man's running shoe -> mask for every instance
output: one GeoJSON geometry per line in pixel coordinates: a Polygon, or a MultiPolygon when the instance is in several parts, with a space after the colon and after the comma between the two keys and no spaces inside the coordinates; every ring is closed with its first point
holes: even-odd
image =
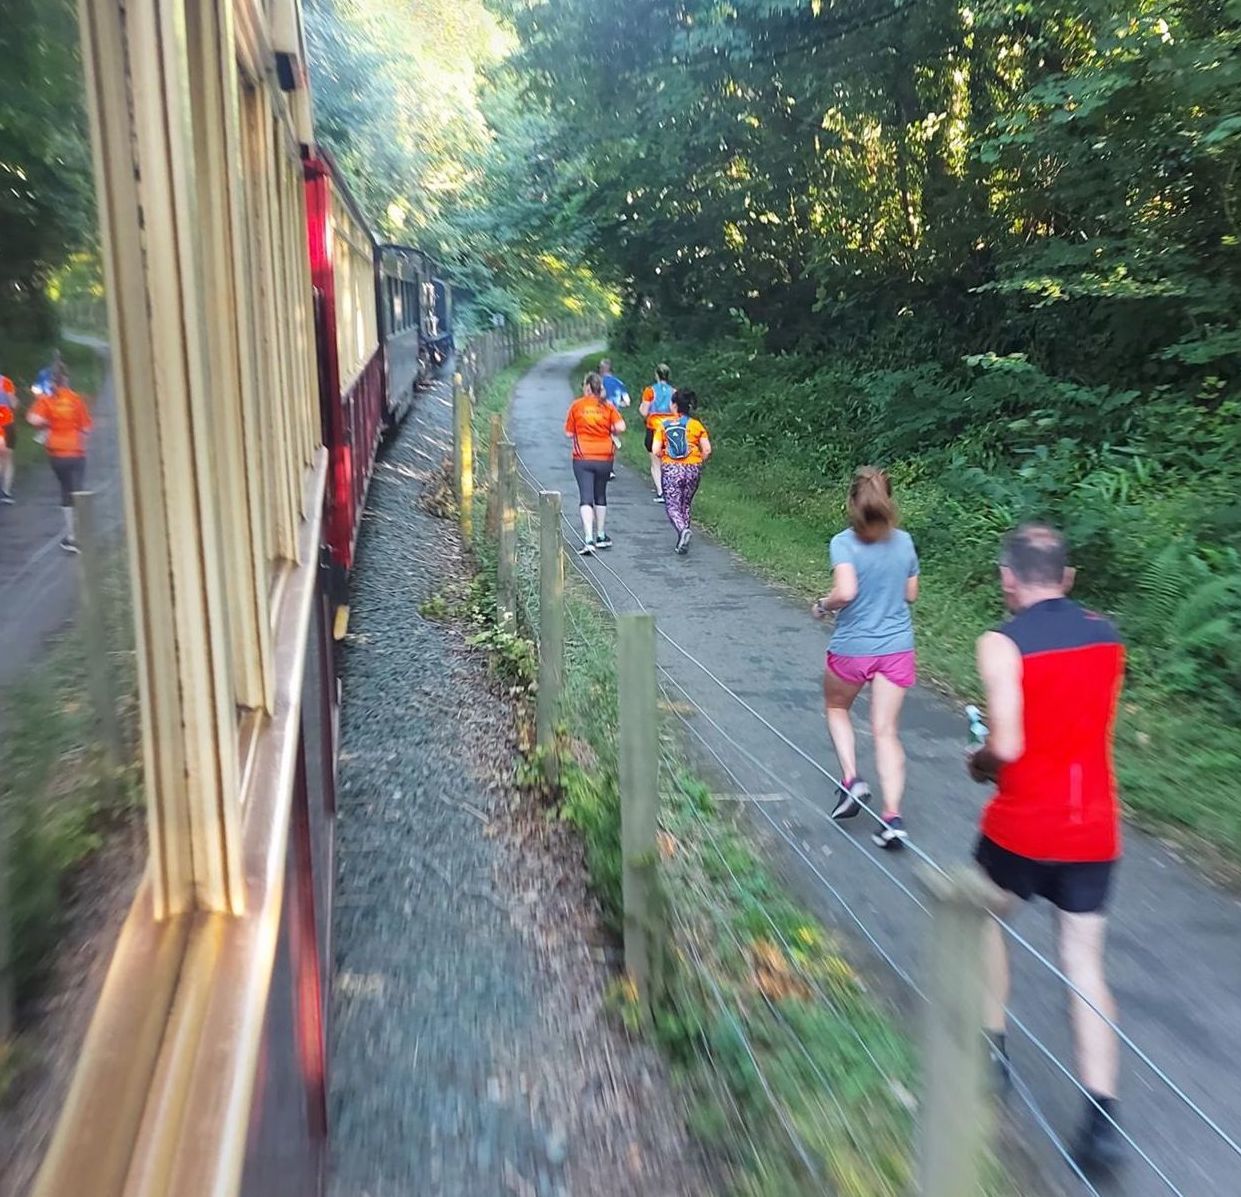
{"type": "Polygon", "coordinates": [[[60,542],[60,548],[67,553],[75,554],[79,553],[79,549],[74,539],[70,537],[65,537],[60,542]]]}
{"type": "Polygon", "coordinates": [[[606,534],[595,538],[594,544],[597,549],[609,549],[613,546],[613,542],[610,536],[606,534]]]}
{"type": "Polygon", "coordinates": [[[665,497],[661,494],[656,494],[652,500],[654,503],[661,504],[665,504],[665,497]]]}
{"type": "Polygon", "coordinates": [[[15,505],[15,500],[11,493],[7,492],[0,492],[0,504],[7,505],[15,505]]]}
{"type": "Polygon", "coordinates": [[[1074,1160],[1086,1173],[1111,1172],[1120,1166],[1124,1157],[1124,1141],[1114,1120],[1116,1116],[1116,1100],[1107,1098],[1087,1098],[1086,1112],[1073,1149],[1074,1160]]]}
{"type": "Polygon", "coordinates": [[[883,826],[872,837],[875,844],[890,851],[904,848],[904,841],[908,838],[901,817],[897,815],[883,815],[883,826]]]}
{"type": "Polygon", "coordinates": [[[836,805],[831,814],[832,820],[841,820],[855,817],[860,811],[863,803],[868,803],[871,795],[870,787],[864,780],[857,778],[845,784],[841,784],[838,788],[839,797],[836,805]]]}
{"type": "Polygon", "coordinates": [[[595,542],[592,540],[586,540],[578,551],[578,556],[592,556],[595,552],[595,542]]]}
{"type": "Polygon", "coordinates": [[[681,531],[678,537],[675,550],[679,554],[686,554],[689,542],[692,535],[692,530],[687,527],[681,531]]]}

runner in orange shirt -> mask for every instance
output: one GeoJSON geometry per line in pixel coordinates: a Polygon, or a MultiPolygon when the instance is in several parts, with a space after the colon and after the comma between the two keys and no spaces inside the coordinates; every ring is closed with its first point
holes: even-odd
{"type": "Polygon", "coordinates": [[[92,421],[84,399],[69,388],[67,372],[62,368],[57,371],[51,393],[40,396],[27,414],[28,423],[47,430],[45,444],[50,464],[61,486],[61,504],[65,525],[65,535],[60,544],[63,551],[77,553],[72,495],[84,487],[86,444],[92,421]]]}
{"type": "Polygon", "coordinates": [[[585,556],[593,555],[596,548],[607,549],[613,544],[606,532],[607,486],[612,470],[615,451],[614,436],[625,431],[625,423],[618,409],[607,402],[602,381],[598,373],[590,373],[584,378],[584,394],[573,402],[567,414],[564,429],[572,444],[573,470],[579,489],[580,511],[583,528],[583,547],[578,551],[585,556]]]}
{"type": "Polygon", "coordinates": [[[15,501],[12,494],[14,475],[14,450],[16,439],[16,388],[9,377],[0,374],[0,504],[12,505],[15,501]]]}

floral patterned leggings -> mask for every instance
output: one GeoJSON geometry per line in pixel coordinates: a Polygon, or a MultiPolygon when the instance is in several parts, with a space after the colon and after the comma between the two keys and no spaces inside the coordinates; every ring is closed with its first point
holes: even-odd
{"type": "Polygon", "coordinates": [[[668,518],[678,533],[690,526],[692,503],[700,482],[701,466],[696,464],[663,463],[661,467],[661,482],[668,518]]]}

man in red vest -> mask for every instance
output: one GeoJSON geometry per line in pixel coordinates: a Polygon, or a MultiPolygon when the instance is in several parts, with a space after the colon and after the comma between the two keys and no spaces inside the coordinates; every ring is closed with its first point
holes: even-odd
{"type": "MultiPolygon", "coordinates": [[[[1120,857],[1120,822],[1112,753],[1113,729],[1124,672],[1125,651],[1113,624],[1067,598],[1074,579],[1063,535],[1045,524],[1026,524],[1006,537],[1000,563],[1001,585],[1012,619],[978,639],[977,661],[988,699],[989,738],[969,759],[973,780],[994,783],[997,789],[983,812],[976,859],[991,881],[1009,895],[1008,910],[1018,901],[1041,895],[1056,908],[1060,960],[1065,974],[1078,992],[1069,995],[1079,1077],[1088,1094],[1084,1121],[1074,1147],[1079,1165],[1094,1169],[1115,1167],[1122,1154],[1116,1119],[1118,1043],[1114,1029],[1096,1010],[1114,1023],[1117,1010],[1104,976],[1105,909],[1115,864],[1120,857]]],[[[989,927],[987,1030],[1000,1061],[1006,1063],[1004,1031],[1009,982],[1006,952],[1000,926],[989,927]]]]}

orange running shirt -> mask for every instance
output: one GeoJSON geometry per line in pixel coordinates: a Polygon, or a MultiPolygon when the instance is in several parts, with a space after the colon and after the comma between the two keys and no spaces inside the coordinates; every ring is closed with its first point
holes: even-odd
{"type": "Polygon", "coordinates": [[[573,437],[573,458],[583,460],[611,460],[614,456],[615,449],[612,439],[613,432],[623,421],[619,411],[603,400],[592,396],[583,396],[574,401],[568,412],[565,423],[565,432],[573,437]]]}
{"type": "Polygon", "coordinates": [[[707,430],[701,421],[689,416],[686,427],[687,440],[689,451],[686,457],[680,458],[672,458],[667,455],[662,425],[674,419],[673,415],[661,417],[661,427],[656,429],[652,447],[659,453],[661,463],[671,465],[701,465],[704,460],[701,445],[702,438],[709,436],[707,430]]]}
{"type": "Polygon", "coordinates": [[[92,421],[85,403],[81,396],[67,388],[59,387],[50,395],[40,396],[32,407],[29,414],[45,419],[48,432],[46,447],[49,456],[62,457],[83,456],[85,452],[85,434],[92,427],[92,421]]]}
{"type": "Polygon", "coordinates": [[[0,395],[0,431],[13,423],[14,419],[13,409],[2,395],[0,395]]]}

